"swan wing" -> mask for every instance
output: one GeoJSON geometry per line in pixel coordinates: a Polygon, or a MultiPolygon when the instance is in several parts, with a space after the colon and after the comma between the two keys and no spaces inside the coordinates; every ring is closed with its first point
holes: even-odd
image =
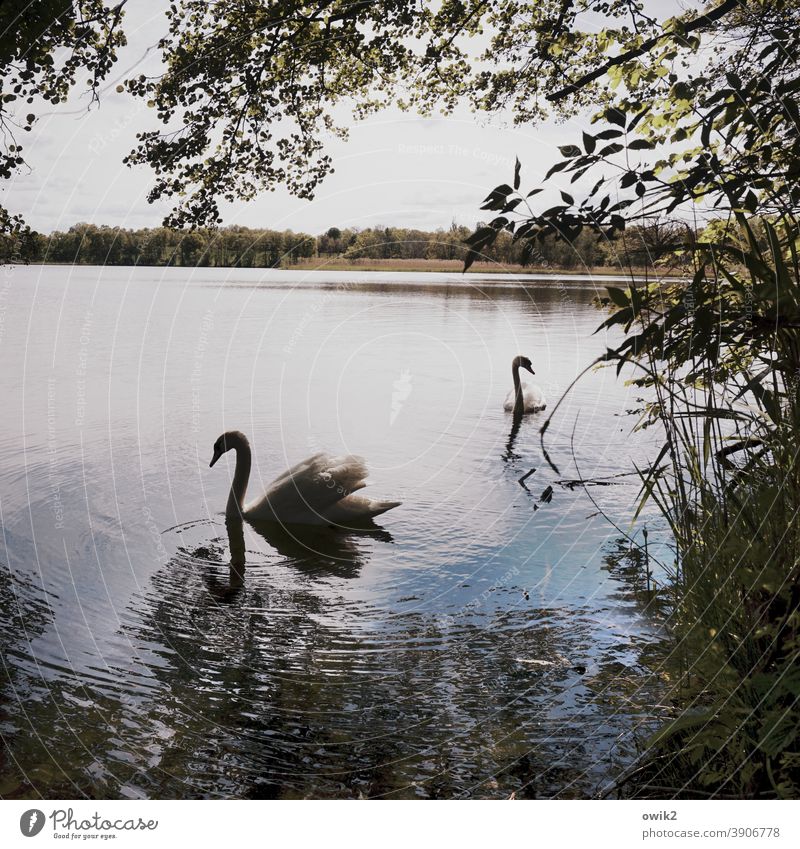
{"type": "Polygon", "coordinates": [[[332,524],[338,524],[346,527],[375,517],[402,504],[398,501],[389,501],[375,500],[355,495],[350,495],[332,505],[324,510],[322,514],[325,520],[332,524]]]}
{"type": "Polygon", "coordinates": [[[273,519],[285,522],[326,521],[325,517],[330,508],[366,485],[367,468],[362,458],[354,455],[331,456],[324,453],[318,453],[290,468],[271,483],[262,499],[246,508],[246,513],[252,518],[273,519]]]}
{"type": "Polygon", "coordinates": [[[527,385],[526,383],[523,387],[524,410],[533,412],[546,409],[546,400],[542,389],[537,385],[527,385]]]}
{"type": "Polygon", "coordinates": [[[323,451],[299,462],[274,479],[269,486],[267,491],[271,490],[292,477],[303,473],[310,468],[315,468],[325,464],[329,458],[323,451]]]}
{"type": "MultiPolygon", "coordinates": [[[[546,409],[546,400],[542,390],[538,385],[522,384],[523,408],[524,412],[537,412],[546,409]]],[[[505,411],[513,411],[515,402],[515,394],[513,388],[507,395],[503,406],[505,411]]]]}

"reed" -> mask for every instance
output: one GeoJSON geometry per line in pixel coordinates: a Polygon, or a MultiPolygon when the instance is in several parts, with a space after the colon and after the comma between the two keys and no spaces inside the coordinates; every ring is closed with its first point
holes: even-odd
{"type": "Polygon", "coordinates": [[[649,740],[643,761],[622,782],[627,793],[643,796],[800,797],[800,530],[800,505],[800,277],[797,248],[800,234],[794,220],[754,220],[739,213],[718,240],[691,246],[695,272],[689,285],[630,285],[627,290],[611,289],[605,303],[615,309],[601,327],[623,325],[625,341],[601,359],[607,364],[635,369],[634,384],[652,389],[653,400],[640,410],[639,428],[660,426],[663,437],[655,462],[640,471],[642,486],[639,510],[652,499],[668,523],[674,541],[673,604],[667,625],[674,649],[668,664],[671,719],[649,740]]]}

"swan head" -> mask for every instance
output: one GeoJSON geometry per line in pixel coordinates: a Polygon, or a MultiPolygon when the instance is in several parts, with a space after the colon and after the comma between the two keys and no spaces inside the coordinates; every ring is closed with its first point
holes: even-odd
{"type": "Polygon", "coordinates": [[[536,374],[535,373],[532,367],[532,363],[530,359],[522,355],[518,355],[512,362],[512,368],[516,369],[523,368],[532,374],[536,374]]]}
{"type": "Polygon", "coordinates": [[[248,441],[244,434],[238,431],[227,431],[220,436],[215,442],[213,448],[213,455],[211,460],[209,466],[213,467],[223,454],[232,449],[247,445],[248,441]]]}

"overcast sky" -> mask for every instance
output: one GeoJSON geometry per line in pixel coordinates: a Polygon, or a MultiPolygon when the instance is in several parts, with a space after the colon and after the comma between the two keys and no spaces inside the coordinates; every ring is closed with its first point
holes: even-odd
{"type": "MultiPolygon", "coordinates": [[[[511,121],[464,113],[429,120],[393,109],[353,126],[349,142],[333,141],[329,148],[336,170],[322,183],[313,202],[295,199],[282,189],[262,194],[256,201],[223,206],[224,223],[319,233],[332,226],[400,225],[431,229],[448,226],[452,220],[470,226],[483,216],[479,210],[481,199],[497,184],[511,180],[515,155],[523,162],[523,185],[534,185],[558,157],[557,145],[574,142],[588,122],[548,123],[534,127],[513,127],[511,121]]],[[[134,145],[136,131],[154,125],[154,115],[141,100],[115,92],[116,82],[133,73],[153,73],[158,67],[157,39],[167,30],[161,3],[132,3],[127,6],[125,26],[129,44],[122,52],[98,106],[88,111],[86,96],[54,108],[47,103],[26,142],[26,158],[33,171],[25,171],[5,186],[5,206],[23,214],[30,225],[42,232],[64,229],[79,221],[135,228],[160,224],[167,207],[147,204],[146,195],[153,179],[148,167],[128,168],[121,160],[134,145]]]]}

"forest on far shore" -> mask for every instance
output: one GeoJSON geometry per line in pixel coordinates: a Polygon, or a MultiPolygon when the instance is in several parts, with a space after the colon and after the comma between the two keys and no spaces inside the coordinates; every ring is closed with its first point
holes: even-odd
{"type": "MultiPolygon", "coordinates": [[[[286,267],[319,259],[339,257],[349,260],[464,260],[469,247],[464,242],[474,230],[454,223],[449,228],[430,231],[397,227],[331,228],[321,235],[234,226],[212,229],[179,230],[161,227],[136,230],[80,223],[63,232],[57,230],[48,236],[31,231],[22,238],[0,234],[0,262],[46,263],[123,266],[236,267],[286,267]]],[[[564,269],[605,267],[634,268],[648,267],[671,253],[686,237],[686,224],[669,220],[634,226],[612,241],[585,231],[571,242],[550,236],[542,240],[528,265],[564,269]]],[[[504,232],[483,253],[482,259],[508,266],[521,265],[523,245],[504,232]]]]}

